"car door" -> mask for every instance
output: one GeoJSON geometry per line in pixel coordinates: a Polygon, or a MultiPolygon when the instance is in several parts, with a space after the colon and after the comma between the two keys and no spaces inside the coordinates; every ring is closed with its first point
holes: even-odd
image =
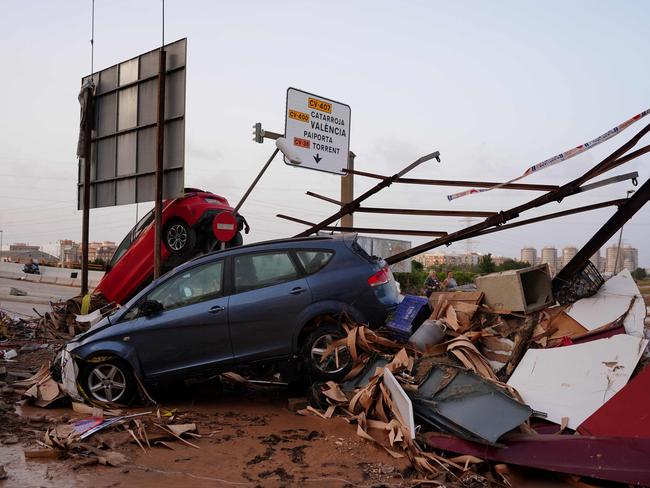
{"type": "Polygon", "coordinates": [[[137,328],[131,335],[144,372],[149,378],[166,374],[197,372],[219,368],[231,362],[233,357],[228,322],[228,296],[224,296],[225,261],[221,259],[182,270],[149,292],[139,303],[142,309],[144,301],[155,302],[162,304],[162,311],[150,316],[140,316],[137,328]]]}
{"type": "Polygon", "coordinates": [[[234,283],[229,305],[229,320],[234,354],[237,362],[243,362],[287,355],[291,353],[293,336],[297,323],[297,318],[301,311],[311,303],[311,292],[294,258],[289,251],[284,250],[234,255],[232,259],[234,283]]]}

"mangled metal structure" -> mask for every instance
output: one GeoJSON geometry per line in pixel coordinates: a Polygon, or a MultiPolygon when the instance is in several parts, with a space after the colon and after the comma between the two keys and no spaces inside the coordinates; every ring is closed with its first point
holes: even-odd
{"type": "Polygon", "coordinates": [[[425,236],[437,237],[432,240],[386,258],[389,265],[438,247],[471,238],[534,223],[612,206],[618,207],[615,213],[580,250],[576,255],[553,279],[554,294],[562,302],[574,301],[576,297],[575,289],[585,284],[584,272],[588,267],[590,257],[603,245],[637,212],[645,205],[650,197],[650,178],[631,197],[606,201],[512,222],[527,211],[554,202],[561,202],[568,197],[610,184],[631,180],[636,186],[639,173],[632,172],[589,183],[593,179],[649,152],[650,144],[630,152],[650,130],[650,123],[624,144],[581,176],[563,185],[551,185],[465,181],[404,178],[404,175],[421,164],[434,158],[440,161],[440,154],[436,152],[422,157],[392,176],[387,176],[355,170],[345,170],[350,174],[378,179],[379,183],[349,203],[345,203],[307,191],[307,195],[341,206],[339,210],[319,223],[314,223],[278,213],[278,217],[306,225],[307,229],[294,237],[303,237],[322,231],[361,232],[425,236]],[[499,212],[379,208],[362,206],[363,201],[395,183],[436,186],[470,186],[508,190],[542,191],[546,193],[523,204],[499,212]],[[403,215],[475,217],[485,217],[483,221],[451,233],[433,230],[377,229],[355,227],[343,228],[332,225],[344,216],[355,212],[403,215]]]}

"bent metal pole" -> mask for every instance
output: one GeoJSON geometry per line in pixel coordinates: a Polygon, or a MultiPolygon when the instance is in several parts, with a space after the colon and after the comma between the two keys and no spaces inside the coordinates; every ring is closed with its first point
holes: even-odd
{"type": "Polygon", "coordinates": [[[544,194],[526,203],[501,212],[497,215],[487,218],[483,221],[445,236],[414,247],[386,258],[387,264],[394,264],[410,257],[441,246],[476,236],[480,232],[492,227],[499,226],[519,216],[522,212],[545,205],[554,201],[561,201],[566,197],[581,192],[580,186],[591,179],[619,166],[649,151],[647,146],[627,155],[624,154],[634,147],[650,130],[650,123],[628,141],[584,174],[557,189],[544,194]]]}
{"type": "Polygon", "coordinates": [[[305,237],[318,232],[324,229],[336,221],[358,209],[361,203],[384,188],[389,186],[398,179],[421,164],[434,158],[440,163],[440,153],[436,151],[418,159],[394,175],[386,179],[381,181],[376,185],[352,201],[343,205],[338,212],[306,230],[293,237],[305,237]]]}

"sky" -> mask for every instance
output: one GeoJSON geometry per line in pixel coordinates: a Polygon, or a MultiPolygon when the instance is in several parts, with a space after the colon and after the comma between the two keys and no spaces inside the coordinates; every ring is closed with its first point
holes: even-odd
{"type": "MultiPolygon", "coordinates": [[[[408,176],[423,178],[504,181],[519,175],[531,165],[591,139],[650,106],[650,64],[648,60],[650,4],[643,1],[499,1],[276,1],[223,2],[167,0],[165,4],[165,41],[188,38],[186,129],[186,186],[199,187],[224,196],[235,205],[275,147],[271,140],[259,145],[251,140],[253,123],[261,122],[266,130],[283,132],[286,89],[291,86],[351,105],[350,147],[356,154],[356,169],[390,175],[423,155],[438,149],[442,162],[427,161],[408,176]]],[[[0,51],[3,68],[0,78],[0,225],[4,243],[27,242],[55,252],[58,239],[81,239],[81,213],[76,210],[77,163],[75,154],[79,115],[77,96],[81,78],[90,72],[91,0],[0,1],[0,51]]],[[[304,195],[309,190],[339,199],[340,177],[285,165],[277,158],[241,210],[253,228],[246,242],[294,235],[305,227],[276,218],[277,212],[316,222],[336,211],[333,205],[304,195]]],[[[157,47],[161,42],[160,0],[96,0],[94,67],[99,70],[157,47]]],[[[523,246],[582,246],[614,211],[609,208],[496,233],[471,243],[473,250],[516,257],[523,246]]],[[[395,184],[367,201],[368,206],[497,211],[522,203],[540,193],[497,190],[448,202],[445,195],[459,189],[395,184]]],[[[529,183],[562,184],[582,174],[650,122],[650,116],[599,147],[523,180],[529,183]]],[[[153,203],[91,210],[89,239],[119,241],[153,203]]],[[[357,226],[455,231],[465,224],[458,218],[364,215],[354,216],[357,226]]],[[[525,218],[625,196],[633,184],[626,182],[603,187],[521,215],[525,218]]],[[[640,265],[650,268],[650,208],[647,204],[624,228],[623,240],[639,249],[640,265]]],[[[649,153],[607,175],[638,171],[641,185],[648,177],[649,153]]],[[[356,196],[377,182],[359,176],[355,181],[356,196]]],[[[464,252],[467,244],[460,242],[445,250],[464,252]]],[[[405,237],[416,245],[429,239],[405,237]]]]}

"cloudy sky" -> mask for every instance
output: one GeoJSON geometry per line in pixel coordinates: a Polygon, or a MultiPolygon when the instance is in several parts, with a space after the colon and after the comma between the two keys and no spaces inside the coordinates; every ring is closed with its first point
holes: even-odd
{"type": "MultiPolygon", "coordinates": [[[[166,0],[166,41],[188,37],[186,148],[186,185],[206,188],[236,203],[274,147],[270,141],[261,145],[251,141],[251,125],[259,120],[267,130],[283,131],[286,87],[293,86],[347,103],[352,109],[351,143],[358,169],[390,175],[424,154],[439,149],[443,163],[427,162],[410,175],[421,178],[507,180],[522,173],[528,166],[595,137],[650,106],[648,57],[650,5],[643,1],[606,2],[436,1],[257,1],[235,2],[166,0]]],[[[81,215],[76,209],[78,90],[81,77],[90,71],[90,1],[1,1],[0,34],[2,109],[0,113],[0,224],[5,243],[28,242],[53,250],[58,239],[80,239],[81,215]]],[[[253,228],[248,241],[294,235],[303,227],[275,218],[277,212],[315,221],[333,212],[332,205],[303,195],[307,189],[338,198],[339,177],[287,166],[277,159],[242,210],[253,228]]],[[[96,0],[95,66],[98,70],[156,47],[160,41],[160,1],[96,0]]],[[[610,208],[483,237],[472,246],[479,251],[516,256],[523,245],[581,246],[614,211],[610,208]]],[[[369,200],[368,205],[436,209],[499,210],[523,202],[539,193],[498,190],[449,202],[444,197],[454,189],[396,185],[369,200]]],[[[650,116],[612,140],[576,158],[524,180],[558,185],[580,175],[650,122],[650,116]]],[[[119,241],[136,221],[135,205],[92,210],[90,239],[119,241]]],[[[356,225],[453,231],[464,225],[458,218],[359,215],[356,225]]],[[[625,227],[624,241],[638,247],[642,266],[650,267],[650,209],[648,205],[625,227]]],[[[524,217],[625,196],[632,184],[620,183],[567,199],[524,217]]],[[[611,173],[639,171],[642,183],[648,176],[649,154],[611,173]]],[[[357,178],[357,194],[375,182],[357,178]]],[[[152,206],[144,202],[138,210],[140,216],[152,206]]],[[[459,243],[449,249],[463,251],[466,245],[459,243]]]]}

